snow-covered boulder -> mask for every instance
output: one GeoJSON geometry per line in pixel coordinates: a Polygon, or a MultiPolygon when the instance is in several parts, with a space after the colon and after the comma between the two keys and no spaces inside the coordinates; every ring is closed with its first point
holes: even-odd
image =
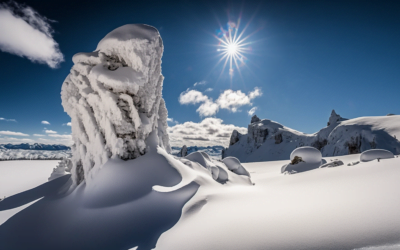
{"type": "Polygon", "coordinates": [[[157,134],[159,145],[169,152],[170,148],[167,130],[167,111],[162,95],[163,76],[161,72],[161,59],[163,51],[163,43],[159,33],[154,27],[142,24],[129,24],[116,29],[111,32],[100,41],[95,51],[88,53],[78,53],[73,58],[74,65],[63,84],[61,94],[63,107],[71,118],[73,142],[72,173],[74,183],[78,184],[84,180],[88,181],[103,164],[110,158],[116,157],[125,160],[134,159],[146,153],[146,140],[153,131],[157,134]]]}
{"type": "Polygon", "coordinates": [[[360,155],[360,161],[362,162],[366,162],[371,161],[377,159],[385,159],[394,158],[394,154],[391,152],[387,150],[379,149],[373,149],[365,151],[360,155]]]}
{"type": "Polygon", "coordinates": [[[282,173],[295,171],[296,172],[301,172],[306,171],[320,167],[320,166],[322,162],[322,157],[321,152],[317,149],[312,147],[306,146],[305,147],[301,147],[296,149],[290,154],[290,158],[291,162],[283,167],[282,167],[281,171],[282,173]]]}
{"type": "Polygon", "coordinates": [[[250,175],[248,171],[243,167],[238,159],[234,157],[227,157],[223,159],[223,163],[226,165],[229,170],[239,175],[245,175],[250,177],[250,175]]]}

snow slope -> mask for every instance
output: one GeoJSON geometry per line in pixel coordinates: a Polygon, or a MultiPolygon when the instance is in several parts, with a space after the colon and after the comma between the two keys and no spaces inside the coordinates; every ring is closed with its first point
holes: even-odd
{"type": "MultiPolygon", "coordinates": [[[[0,199],[4,199],[4,196],[9,197],[16,194],[30,189],[47,182],[47,179],[52,170],[57,164],[60,161],[54,160],[39,161],[0,161],[0,199]]],[[[4,223],[10,217],[27,207],[30,203],[20,207],[0,212],[0,225],[4,223]]]]}
{"type": "Polygon", "coordinates": [[[182,216],[176,225],[160,237],[156,249],[168,250],[181,249],[230,249],[284,249],[307,250],[334,249],[341,250],[361,248],[366,249],[399,249],[400,237],[400,183],[397,178],[400,174],[400,158],[396,158],[360,163],[353,166],[347,166],[348,163],[359,161],[360,154],[323,158],[329,162],[334,159],[341,159],[346,164],[333,168],[323,168],[290,175],[281,175],[281,168],[289,160],[279,161],[248,163],[242,164],[250,173],[255,186],[225,186],[214,188],[200,186],[198,192],[184,207],[182,216]]]}
{"type": "Polygon", "coordinates": [[[35,150],[13,149],[0,149],[0,160],[60,160],[64,158],[70,158],[72,154],[71,155],[71,150],[35,150]]]}
{"type": "Polygon", "coordinates": [[[273,121],[267,119],[261,120],[255,116],[252,123],[248,125],[248,134],[243,135],[236,131],[232,133],[229,147],[222,152],[223,157],[232,156],[236,157],[242,162],[253,162],[288,159],[290,154],[295,148],[305,146],[311,146],[320,150],[323,156],[337,156],[351,154],[360,153],[366,150],[376,148],[388,150],[395,154],[400,154],[400,115],[372,117],[364,117],[347,120],[339,116],[333,110],[328,122],[328,126],[313,134],[307,134],[291,129],[273,121]]]}

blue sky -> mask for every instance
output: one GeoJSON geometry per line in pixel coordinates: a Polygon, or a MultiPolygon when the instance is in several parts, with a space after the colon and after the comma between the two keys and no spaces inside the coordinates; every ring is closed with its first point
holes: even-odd
{"type": "MultiPolygon", "coordinates": [[[[348,118],[385,115],[389,113],[400,114],[400,69],[400,36],[399,1],[248,1],[242,2],[210,1],[98,1],[94,4],[88,1],[57,1],[31,0],[22,2],[46,18],[55,32],[50,35],[58,45],[65,61],[61,62],[57,68],[52,68],[48,64],[33,62],[27,58],[7,52],[3,45],[0,54],[0,118],[0,132],[8,131],[25,134],[0,133],[0,143],[30,141],[57,143],[65,143],[72,130],[66,124],[71,120],[61,106],[60,92],[62,84],[72,65],[72,57],[75,53],[93,51],[101,38],[114,29],[127,23],[144,23],[154,26],[159,30],[164,42],[162,72],[165,77],[163,93],[170,117],[180,124],[190,121],[199,125],[206,117],[222,119],[221,125],[226,132],[233,127],[247,127],[250,117],[247,111],[257,106],[256,114],[261,118],[271,119],[303,132],[312,133],[325,126],[332,109],[342,116],[348,118]],[[229,21],[236,22],[242,9],[240,32],[248,24],[244,36],[251,35],[247,41],[251,43],[251,53],[246,54],[247,59],[244,67],[240,68],[241,76],[236,68],[231,80],[228,69],[222,70],[222,64],[217,65],[219,58],[217,50],[218,40],[212,35],[229,21]],[[214,102],[227,90],[246,96],[257,88],[263,93],[251,99],[245,104],[237,106],[237,111],[220,105],[218,112],[209,116],[202,116],[196,111],[202,103],[183,104],[179,100],[181,94],[195,89],[214,102]],[[57,132],[54,136],[50,136],[49,130],[57,132]],[[44,120],[51,124],[41,124],[44,120]],[[17,121],[5,121],[12,118],[17,121]],[[45,136],[33,136],[38,133],[45,136]]],[[[16,34],[23,31],[15,29],[16,34]]],[[[170,121],[169,126],[177,124],[170,121]]],[[[193,140],[192,145],[200,143],[193,140]]]]}

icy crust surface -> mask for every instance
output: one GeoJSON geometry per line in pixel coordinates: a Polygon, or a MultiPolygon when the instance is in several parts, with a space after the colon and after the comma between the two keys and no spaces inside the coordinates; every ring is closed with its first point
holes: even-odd
{"type": "Polygon", "coordinates": [[[94,52],[76,54],[73,58],[74,65],[63,84],[61,94],[63,107],[71,118],[72,128],[72,135],[74,142],[72,149],[72,176],[76,185],[84,180],[89,181],[98,169],[110,158],[117,157],[124,160],[136,158],[146,153],[146,139],[152,131],[156,131],[159,138],[159,145],[170,152],[170,147],[167,131],[167,111],[162,95],[163,77],[161,73],[161,59],[163,51],[163,43],[158,31],[153,27],[142,24],[129,24],[116,29],[101,40],[94,52]]]}
{"type": "Polygon", "coordinates": [[[284,160],[289,158],[291,152],[297,148],[305,146],[310,146],[320,150],[323,156],[336,156],[361,153],[370,149],[384,149],[396,154],[400,154],[400,126],[400,115],[356,118],[350,120],[343,118],[333,110],[327,124],[328,126],[313,134],[306,134],[284,126],[274,121],[266,119],[260,120],[255,117],[252,118],[251,122],[248,126],[248,134],[242,134],[234,130],[231,136],[229,147],[222,152],[223,158],[230,156],[236,157],[242,162],[256,162],[261,161],[284,160]]]}

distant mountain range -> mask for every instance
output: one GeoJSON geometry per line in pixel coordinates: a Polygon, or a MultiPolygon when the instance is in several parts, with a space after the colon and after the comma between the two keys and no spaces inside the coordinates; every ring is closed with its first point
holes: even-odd
{"type": "MultiPolygon", "coordinates": [[[[202,147],[194,146],[191,146],[187,147],[187,154],[189,154],[197,151],[204,152],[205,152],[210,156],[214,158],[221,159],[221,153],[224,148],[223,146],[214,146],[202,147]]],[[[180,153],[181,147],[172,147],[172,154],[176,156],[180,153]]]]}
{"type": "Polygon", "coordinates": [[[13,149],[32,150],[44,150],[53,151],[66,150],[70,150],[71,148],[67,146],[59,144],[59,145],[56,144],[52,145],[37,143],[29,144],[31,143],[24,143],[20,144],[0,144],[0,149],[13,149]]]}

